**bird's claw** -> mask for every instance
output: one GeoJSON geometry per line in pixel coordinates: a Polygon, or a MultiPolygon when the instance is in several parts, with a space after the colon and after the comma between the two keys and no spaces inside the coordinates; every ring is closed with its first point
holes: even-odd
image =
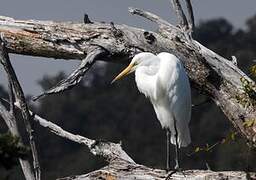
{"type": "Polygon", "coordinates": [[[166,180],[171,180],[172,175],[178,172],[178,173],[182,173],[184,176],[185,177],[186,177],[184,171],[183,173],[183,169],[178,167],[175,167],[174,170],[170,171],[168,171],[168,176],[167,174],[166,180]]]}

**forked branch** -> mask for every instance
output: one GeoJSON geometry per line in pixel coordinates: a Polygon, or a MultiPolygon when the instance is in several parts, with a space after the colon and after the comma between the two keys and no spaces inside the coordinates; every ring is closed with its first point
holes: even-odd
{"type": "MultiPolygon", "coordinates": [[[[115,25],[114,27],[105,23],[96,23],[98,22],[83,24],[66,22],[56,23],[57,22],[29,21],[15,20],[10,18],[0,17],[0,32],[4,33],[8,42],[6,46],[10,52],[21,54],[56,58],[61,59],[83,59],[85,54],[90,52],[92,43],[101,46],[109,52],[107,58],[102,60],[109,62],[110,60],[121,63],[129,63],[130,58],[139,50],[148,51],[156,54],[164,51],[172,53],[179,57],[184,65],[193,85],[210,96],[213,100],[222,110],[237,129],[255,148],[256,146],[256,135],[255,126],[245,126],[244,122],[256,117],[256,106],[252,103],[247,107],[242,106],[237,97],[241,96],[245,101],[250,102],[255,100],[248,96],[244,90],[241,78],[245,79],[251,82],[251,79],[247,76],[236,66],[228,60],[218,55],[192,39],[189,42],[185,35],[185,31],[172,25],[151,13],[136,9],[129,9],[133,14],[137,14],[157,23],[160,30],[159,32],[150,32],[145,30],[124,25],[115,25]],[[118,36],[113,30],[118,30],[118,36]]],[[[116,152],[108,149],[119,149],[110,144],[93,140],[70,134],[62,129],[49,122],[42,121],[35,114],[35,120],[40,121],[47,128],[56,134],[86,145],[96,154],[103,155],[108,159],[114,158],[118,159],[124,151],[120,149],[116,152]]],[[[124,159],[128,159],[128,163],[123,163],[121,167],[116,170],[110,166],[110,171],[106,168],[90,173],[85,179],[89,177],[100,177],[102,175],[110,175],[114,174],[114,178],[125,177],[135,177],[141,179],[145,179],[152,176],[152,169],[136,164],[132,163],[126,155],[124,159]]],[[[152,179],[162,179],[166,177],[162,170],[152,179]]],[[[246,178],[246,173],[238,174],[235,173],[235,177],[239,175],[246,178]]],[[[231,178],[228,172],[226,177],[231,178]]],[[[191,22],[193,22],[192,13],[191,15],[191,22]]],[[[205,177],[212,177],[212,174],[205,177]]],[[[75,80],[70,82],[75,84],[75,80]]],[[[177,3],[179,1],[172,1],[177,3]]]]}
{"type": "MultiPolygon", "coordinates": [[[[21,139],[20,140],[21,145],[25,145],[24,144],[22,140],[21,136],[18,130],[17,122],[16,118],[12,112],[8,111],[2,103],[0,100],[0,115],[5,122],[12,135],[17,137],[21,139]]],[[[32,170],[31,166],[28,160],[26,159],[19,158],[19,162],[21,166],[22,170],[26,180],[35,180],[34,174],[32,170]]]]}
{"type": "Polygon", "coordinates": [[[14,110],[13,103],[14,98],[15,100],[19,105],[20,103],[22,118],[23,119],[26,129],[26,130],[29,136],[29,140],[33,159],[33,165],[35,174],[35,178],[36,180],[40,180],[41,174],[37,151],[34,139],[33,132],[32,127],[31,129],[30,121],[32,117],[30,115],[23,91],[18,80],[15,72],[11,64],[7,50],[5,46],[4,38],[2,34],[1,33],[0,44],[0,59],[8,78],[10,90],[9,95],[11,100],[11,104],[10,108],[11,112],[14,110]]]}
{"type": "Polygon", "coordinates": [[[193,8],[191,2],[191,0],[185,0],[186,5],[188,13],[188,19],[187,17],[188,21],[188,25],[190,30],[193,30],[195,26],[194,17],[193,8]]]}
{"type": "MultiPolygon", "coordinates": [[[[241,134],[256,147],[256,132],[254,127],[250,127],[244,126],[244,122],[256,117],[255,105],[249,102],[256,101],[248,96],[244,90],[241,78],[245,79],[250,82],[253,82],[249,77],[230,61],[220,56],[194,40],[187,40],[184,33],[179,28],[168,25],[154,16],[150,15],[149,18],[160,24],[159,32],[151,32],[136,28],[124,25],[116,25],[114,26],[122,32],[122,36],[114,36],[112,28],[109,24],[96,22],[92,24],[62,23],[38,21],[28,21],[16,20],[4,17],[0,17],[0,32],[4,32],[7,43],[6,46],[10,52],[22,54],[47,57],[51,57],[57,59],[83,59],[85,54],[82,50],[88,53],[92,44],[96,44],[106,49],[109,53],[107,57],[104,61],[108,62],[111,60],[120,63],[129,63],[129,58],[133,56],[137,50],[149,51],[156,54],[164,51],[172,53],[179,57],[184,65],[190,78],[191,82],[195,87],[209,95],[213,100],[218,105],[241,134]],[[241,97],[251,105],[247,107],[243,107],[237,97],[241,97]],[[148,41],[146,34],[149,34],[153,41],[148,41]]],[[[134,10],[135,13],[139,12],[144,16],[149,14],[146,12],[134,10]]]]}
{"type": "Polygon", "coordinates": [[[170,0],[173,7],[173,9],[174,9],[178,19],[178,23],[181,27],[181,30],[183,27],[185,31],[186,30],[188,29],[188,22],[185,14],[179,1],[180,0],[170,0]]]}

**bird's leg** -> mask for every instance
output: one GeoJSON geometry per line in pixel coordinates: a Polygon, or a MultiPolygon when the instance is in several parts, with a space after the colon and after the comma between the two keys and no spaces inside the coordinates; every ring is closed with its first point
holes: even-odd
{"type": "Polygon", "coordinates": [[[175,136],[175,153],[176,155],[175,160],[176,166],[175,164],[174,170],[167,175],[166,180],[170,180],[172,175],[178,172],[182,172],[185,178],[185,175],[180,168],[179,157],[179,150],[178,137],[178,133],[176,125],[176,119],[174,119],[175,136]]]}
{"type": "Polygon", "coordinates": [[[180,155],[179,151],[178,136],[177,125],[176,124],[176,120],[174,117],[174,121],[175,135],[175,156],[176,154],[175,159],[175,164],[176,162],[175,166],[175,170],[179,170],[180,168],[179,153],[180,155]]]}
{"type": "Polygon", "coordinates": [[[169,129],[166,129],[166,149],[167,147],[166,152],[166,171],[169,172],[170,168],[170,159],[171,161],[170,152],[170,141],[171,133],[169,129]]]}

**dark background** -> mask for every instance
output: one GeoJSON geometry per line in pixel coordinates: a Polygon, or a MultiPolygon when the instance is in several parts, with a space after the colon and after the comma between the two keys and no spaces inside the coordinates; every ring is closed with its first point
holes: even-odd
{"type": "MultiPolygon", "coordinates": [[[[60,95],[51,96],[45,98],[36,106],[31,107],[36,112],[43,117],[50,120],[71,132],[95,139],[103,139],[109,141],[117,142],[122,141],[123,149],[138,163],[157,168],[165,168],[165,134],[157,120],[150,102],[142,95],[137,91],[133,75],[113,85],[110,85],[111,80],[123,67],[118,64],[110,64],[98,63],[87,75],[82,84],[72,90],[60,95]]],[[[238,136],[233,140],[223,144],[218,145],[208,152],[199,152],[189,156],[187,154],[193,153],[196,147],[203,147],[207,144],[212,145],[229,136],[234,130],[219,108],[211,102],[193,108],[190,126],[192,139],[191,145],[187,148],[183,149],[182,166],[185,169],[206,169],[206,163],[213,170],[243,170],[256,171],[255,161],[256,159],[255,151],[249,149],[246,145],[243,139],[238,136]]],[[[33,124],[36,133],[36,140],[39,150],[43,179],[53,179],[71,175],[87,173],[104,165],[104,161],[99,157],[94,157],[89,153],[87,148],[57,137],[35,124],[33,124]]],[[[249,18],[246,22],[246,27],[242,29],[233,28],[232,24],[226,20],[221,18],[201,22],[198,27],[194,36],[200,42],[214,51],[229,59],[233,55],[237,57],[239,67],[248,74],[251,67],[256,56],[256,16],[249,18]]],[[[61,72],[54,76],[45,76],[38,83],[43,89],[47,89],[53,86],[61,79],[65,77],[65,73],[61,72]]],[[[19,166],[15,166],[8,170],[1,167],[0,172],[0,179],[8,178],[13,179],[22,179],[22,173],[19,166]]],[[[199,104],[208,98],[193,90],[193,104],[199,104]]],[[[6,131],[3,121],[0,121],[2,133],[6,131]]],[[[0,93],[2,97],[5,93],[4,88],[0,88],[0,93]]],[[[48,65],[52,64],[49,60],[48,65]]]]}

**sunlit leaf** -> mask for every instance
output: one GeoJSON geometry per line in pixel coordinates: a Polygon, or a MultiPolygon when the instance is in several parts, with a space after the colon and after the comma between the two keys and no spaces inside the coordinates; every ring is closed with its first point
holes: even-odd
{"type": "Polygon", "coordinates": [[[196,151],[196,153],[200,151],[200,147],[196,147],[194,151],[195,153],[196,151]]]}
{"type": "Polygon", "coordinates": [[[251,74],[256,77],[256,65],[253,65],[250,69],[251,74]]]}
{"type": "Polygon", "coordinates": [[[243,126],[248,127],[252,127],[255,123],[256,125],[256,119],[250,119],[246,120],[244,123],[243,121],[243,126]]]}

